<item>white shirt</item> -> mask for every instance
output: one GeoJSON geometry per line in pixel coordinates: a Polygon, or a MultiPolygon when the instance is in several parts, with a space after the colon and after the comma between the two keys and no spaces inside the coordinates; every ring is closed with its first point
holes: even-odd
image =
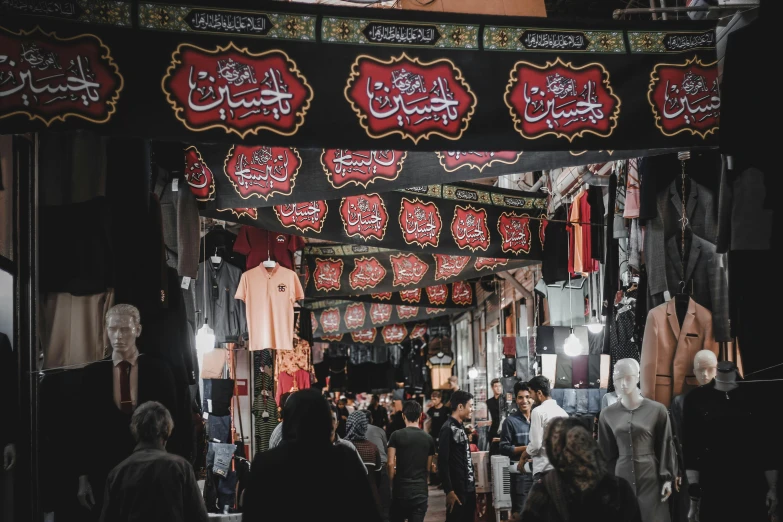
{"type": "Polygon", "coordinates": [[[559,406],[555,400],[550,398],[543,402],[532,410],[531,416],[529,436],[529,443],[526,450],[533,460],[533,475],[552,469],[545,452],[544,445],[544,434],[547,426],[550,420],[559,417],[566,417],[570,416],[559,406]]]}

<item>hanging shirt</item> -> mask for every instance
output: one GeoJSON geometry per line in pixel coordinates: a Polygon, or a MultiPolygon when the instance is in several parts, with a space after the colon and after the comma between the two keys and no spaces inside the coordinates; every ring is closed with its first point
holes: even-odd
{"type": "Polygon", "coordinates": [[[197,309],[200,313],[197,322],[197,327],[200,328],[206,320],[215,333],[215,343],[237,342],[241,335],[247,332],[245,305],[242,301],[237,301],[234,297],[237,292],[242,275],[242,271],[236,267],[223,261],[217,267],[210,261],[200,263],[198,271],[200,277],[196,280],[196,289],[195,293],[197,309]]]}
{"type": "Polygon", "coordinates": [[[235,297],[245,302],[249,337],[249,349],[253,351],[266,349],[293,350],[294,318],[294,302],[304,298],[304,293],[298,276],[293,271],[276,264],[275,268],[269,271],[261,265],[246,272],[242,275],[235,297]]]}
{"type": "Polygon", "coordinates": [[[304,247],[304,240],[300,237],[282,233],[277,233],[256,227],[242,226],[233,247],[234,252],[246,255],[246,269],[250,270],[260,265],[263,261],[270,259],[280,264],[284,267],[293,270],[294,266],[293,253],[304,247]]]}
{"type": "Polygon", "coordinates": [[[588,294],[588,285],[585,279],[571,280],[570,286],[566,280],[548,285],[542,278],[536,285],[534,290],[546,298],[549,310],[550,326],[566,326],[586,324],[585,315],[586,308],[585,299],[588,294]]]}

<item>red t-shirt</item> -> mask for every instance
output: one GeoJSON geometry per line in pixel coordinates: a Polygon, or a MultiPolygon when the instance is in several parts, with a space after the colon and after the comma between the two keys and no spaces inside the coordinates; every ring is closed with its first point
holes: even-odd
{"type": "Polygon", "coordinates": [[[271,259],[286,268],[293,270],[294,266],[293,253],[304,247],[304,240],[300,237],[282,233],[278,233],[255,227],[242,226],[233,247],[233,251],[246,256],[246,269],[250,270],[258,266],[267,259],[267,252],[271,259]]]}

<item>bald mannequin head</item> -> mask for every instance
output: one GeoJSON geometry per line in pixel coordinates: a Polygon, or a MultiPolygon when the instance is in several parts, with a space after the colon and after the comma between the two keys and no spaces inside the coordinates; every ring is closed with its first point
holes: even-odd
{"type": "Polygon", "coordinates": [[[716,377],[718,361],[716,356],[712,351],[706,350],[701,350],[694,356],[694,373],[700,385],[705,385],[712,381],[716,377]]]}
{"type": "Polygon", "coordinates": [[[614,384],[618,395],[627,395],[638,390],[639,377],[640,373],[640,364],[634,359],[629,358],[622,359],[615,364],[613,376],[614,384]]]}

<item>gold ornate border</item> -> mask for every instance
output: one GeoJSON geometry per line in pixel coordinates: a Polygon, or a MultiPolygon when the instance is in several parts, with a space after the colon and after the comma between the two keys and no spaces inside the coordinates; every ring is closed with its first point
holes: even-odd
{"type": "Polygon", "coordinates": [[[343,315],[343,321],[345,325],[348,330],[353,330],[363,327],[367,319],[367,310],[364,303],[358,302],[346,306],[345,311],[343,315]],[[354,308],[352,309],[357,309],[357,307],[362,310],[363,316],[362,322],[362,326],[356,327],[350,327],[347,321],[348,310],[354,308]]]}
{"type": "Polygon", "coordinates": [[[389,304],[381,303],[371,303],[370,311],[369,315],[370,317],[370,321],[372,325],[380,325],[391,320],[391,317],[394,310],[393,305],[389,304]],[[372,316],[372,305],[386,306],[390,307],[388,315],[389,316],[377,323],[375,321],[372,316]]]}
{"type": "Polygon", "coordinates": [[[543,253],[544,248],[545,236],[545,232],[544,223],[546,222],[548,227],[548,217],[544,214],[539,217],[538,224],[539,222],[539,227],[538,236],[542,251],[543,253]]]}
{"type": "Polygon", "coordinates": [[[491,244],[491,238],[490,231],[488,227],[487,212],[485,208],[477,209],[472,206],[469,203],[466,208],[460,205],[455,205],[455,210],[450,229],[451,234],[454,241],[461,250],[469,249],[472,253],[478,250],[482,250],[486,252],[491,244]],[[488,243],[487,247],[483,247],[479,246],[475,248],[469,245],[463,247],[458,244],[453,230],[454,224],[457,219],[457,210],[460,209],[467,211],[471,210],[485,214],[484,215],[484,227],[487,233],[488,243]]]}
{"type": "Polygon", "coordinates": [[[226,47],[219,46],[212,51],[187,43],[179,44],[176,49],[171,55],[171,63],[161,81],[161,88],[173,110],[177,119],[189,130],[195,132],[203,132],[214,129],[222,129],[228,134],[234,133],[243,139],[249,134],[258,135],[258,131],[265,130],[284,136],[294,136],[303,124],[311,103],[314,97],[314,93],[306,78],[299,69],[297,64],[284,51],[277,49],[268,50],[262,53],[251,53],[247,47],[239,48],[230,40],[226,47]],[[191,127],[187,120],[179,115],[186,109],[178,106],[177,102],[173,97],[173,93],[168,91],[167,82],[178,66],[183,64],[178,57],[186,47],[202,53],[214,55],[232,50],[250,57],[259,58],[276,53],[281,54],[288,63],[290,73],[296,76],[302,83],[309,94],[301,108],[297,113],[298,122],[292,132],[284,132],[266,125],[255,126],[242,132],[222,124],[210,124],[203,128],[197,128],[191,127]]]}
{"type": "Polygon", "coordinates": [[[108,110],[104,119],[99,120],[74,112],[56,115],[49,119],[20,109],[7,114],[0,114],[0,119],[21,115],[27,116],[30,121],[40,120],[47,128],[57,121],[65,122],[68,117],[76,117],[92,123],[101,124],[107,123],[117,110],[117,104],[125,85],[123,76],[120,71],[111,54],[111,49],[96,35],[87,33],[65,38],[58,37],[55,31],[49,32],[44,31],[40,26],[36,25],[32,30],[26,31],[22,29],[17,33],[0,25],[1,30],[13,36],[23,37],[32,36],[37,32],[46,37],[62,42],[68,42],[84,38],[94,38],[99,43],[99,48],[106,52],[99,57],[107,61],[108,69],[113,69],[114,73],[119,79],[119,84],[111,99],[105,101],[108,110]]]}
{"type": "Polygon", "coordinates": [[[440,284],[438,285],[434,285],[426,287],[425,290],[430,304],[440,305],[444,305],[448,302],[449,288],[449,284],[440,284]],[[430,294],[429,289],[434,287],[445,287],[446,291],[446,294],[442,302],[438,301],[434,301],[430,294]]]}
{"type": "Polygon", "coordinates": [[[462,305],[468,305],[473,301],[474,297],[474,289],[469,282],[461,281],[453,284],[461,283],[465,285],[470,289],[470,295],[468,300],[466,301],[461,298],[458,300],[455,298],[456,294],[452,287],[452,300],[455,304],[462,305]]]}
{"type": "MultiPolygon", "coordinates": [[[[377,299],[380,301],[387,300],[391,300],[393,292],[381,292],[379,293],[372,293],[370,294],[372,298],[377,299]],[[385,296],[382,294],[389,294],[389,296],[385,296]]],[[[376,303],[379,304],[385,304],[383,303],[376,303]]]]}
{"type": "Polygon", "coordinates": [[[390,342],[386,334],[387,328],[396,327],[401,327],[405,332],[403,336],[399,341],[393,340],[396,343],[403,342],[409,333],[407,329],[404,324],[393,324],[391,325],[385,325],[382,330],[382,336],[385,343],[390,344],[390,342]]]}
{"type": "Polygon", "coordinates": [[[324,334],[329,334],[338,333],[340,329],[340,322],[343,321],[339,308],[332,307],[322,310],[319,319],[321,326],[322,331],[323,330],[324,334]],[[332,312],[337,312],[339,320],[338,321],[337,330],[333,330],[327,331],[324,323],[322,318],[325,313],[329,313],[332,312]]]}
{"type": "Polygon", "coordinates": [[[386,61],[367,55],[358,55],[351,67],[351,72],[344,90],[344,95],[359,119],[360,124],[371,138],[378,139],[397,134],[403,138],[410,138],[416,145],[422,139],[429,139],[430,135],[436,135],[452,141],[459,140],[468,127],[478,101],[476,96],[465,79],[461,70],[449,59],[438,59],[431,62],[423,62],[416,58],[411,58],[404,52],[398,57],[394,57],[386,61]],[[444,62],[450,65],[454,73],[454,80],[462,85],[473,99],[470,109],[463,118],[465,118],[458,136],[450,136],[434,130],[430,131],[417,137],[399,130],[390,130],[380,135],[373,135],[365,123],[368,118],[349,96],[353,81],[361,75],[358,69],[359,63],[363,58],[384,65],[393,65],[406,59],[412,63],[424,67],[429,67],[444,62]]]}
{"type": "Polygon", "coordinates": [[[412,289],[404,290],[399,291],[401,301],[412,304],[419,304],[421,301],[422,292],[421,294],[421,288],[416,288],[412,289]],[[407,298],[408,297],[403,297],[403,292],[418,292],[417,297],[415,300],[407,298]]]}
{"type": "Polygon", "coordinates": [[[362,186],[365,190],[368,186],[376,181],[393,181],[397,179],[402,171],[404,162],[407,157],[407,151],[393,151],[396,153],[401,153],[402,155],[399,161],[397,170],[395,176],[391,178],[383,178],[385,177],[374,178],[364,183],[354,180],[350,180],[343,185],[339,187],[334,184],[332,180],[333,173],[330,172],[324,160],[325,155],[328,151],[337,149],[322,149],[320,160],[322,168],[327,177],[327,181],[337,190],[341,190],[348,185],[352,183],[358,186],[362,186]]]}
{"type": "Polygon", "coordinates": [[[684,132],[689,132],[693,135],[697,135],[704,139],[709,135],[716,132],[720,126],[718,124],[705,132],[696,131],[687,127],[682,128],[672,133],[666,132],[663,127],[659,124],[661,117],[658,113],[657,108],[652,98],[654,89],[657,81],[660,81],[660,78],[656,77],[659,67],[671,67],[684,68],[694,64],[700,67],[705,68],[717,65],[717,61],[705,64],[696,55],[690,60],[686,60],[684,64],[659,63],[655,66],[650,74],[650,81],[647,95],[647,99],[652,109],[655,120],[656,127],[660,130],[663,135],[671,137],[684,132]]]}
{"type": "Polygon", "coordinates": [[[374,343],[377,337],[377,328],[368,328],[360,331],[350,332],[352,340],[357,343],[374,343]],[[372,331],[373,333],[372,337],[369,341],[359,338],[358,340],[355,335],[367,331],[372,331]]]}
{"type": "Polygon", "coordinates": [[[572,62],[564,63],[559,57],[553,62],[547,61],[545,66],[539,66],[526,61],[519,61],[514,64],[509,77],[509,81],[504,96],[504,102],[509,109],[515,128],[520,135],[527,139],[538,139],[547,135],[553,135],[558,138],[564,137],[571,143],[576,137],[582,137],[586,133],[594,134],[599,137],[606,138],[612,135],[618,123],[621,105],[621,100],[614,92],[610,84],[610,74],[603,65],[597,62],[592,62],[580,67],[573,67],[572,62]],[[529,136],[524,133],[521,126],[521,121],[518,117],[513,106],[510,102],[511,92],[515,84],[519,81],[518,74],[519,66],[526,65],[532,68],[544,71],[558,64],[571,70],[578,71],[595,66],[599,67],[605,77],[602,82],[607,90],[610,97],[612,97],[618,102],[610,117],[611,125],[607,134],[602,134],[593,130],[585,129],[571,136],[557,132],[549,131],[536,136],[529,136]]]}
{"type": "Polygon", "coordinates": [[[353,196],[348,196],[341,198],[340,208],[339,211],[341,222],[345,232],[348,237],[354,237],[359,236],[366,242],[372,239],[379,241],[383,240],[385,236],[389,222],[390,217],[383,198],[379,193],[371,193],[369,194],[361,194],[353,196]],[[386,222],[384,225],[380,239],[374,236],[365,237],[358,232],[354,233],[349,233],[342,210],[346,200],[349,197],[361,197],[364,196],[378,196],[382,207],[386,215],[386,222]]]}
{"type": "Polygon", "coordinates": [[[368,288],[375,288],[386,277],[387,273],[386,269],[381,265],[377,258],[363,256],[354,262],[354,268],[349,275],[349,286],[354,290],[364,290],[368,288]],[[372,286],[368,285],[360,286],[353,286],[351,278],[358,268],[358,263],[364,261],[369,261],[373,260],[377,262],[379,267],[383,270],[383,275],[380,282],[379,281],[372,286]]]}
{"type": "Polygon", "coordinates": [[[471,163],[465,163],[458,166],[456,168],[450,169],[445,165],[445,158],[442,153],[451,151],[435,151],[441,165],[446,172],[454,172],[464,167],[468,166],[472,169],[476,169],[480,172],[483,172],[484,168],[490,167],[494,163],[501,163],[509,165],[512,165],[517,163],[523,154],[523,151],[518,152],[516,157],[512,162],[504,159],[493,159],[481,166],[478,166],[471,163]]]}
{"type": "Polygon", "coordinates": [[[392,270],[393,276],[393,287],[399,286],[403,287],[407,286],[411,284],[418,284],[422,280],[429,270],[429,265],[419,258],[416,254],[412,253],[400,253],[402,254],[394,255],[390,256],[390,262],[392,270]],[[394,269],[395,266],[392,260],[406,258],[413,257],[426,267],[426,269],[420,280],[415,282],[411,282],[403,284],[398,283],[396,271],[394,269]]]}
{"type": "Polygon", "coordinates": [[[324,259],[320,258],[315,258],[315,268],[312,275],[313,279],[314,287],[317,291],[325,292],[338,291],[341,289],[341,280],[344,269],[344,263],[342,259],[338,259],[328,258],[324,259]],[[340,267],[340,273],[338,277],[338,284],[337,288],[324,289],[318,287],[316,273],[318,269],[318,261],[322,262],[333,263],[339,263],[340,267]]]}
{"type": "Polygon", "coordinates": [[[402,196],[400,203],[400,208],[398,218],[398,224],[399,224],[403,240],[409,245],[415,245],[420,247],[423,249],[428,246],[436,248],[439,246],[439,242],[444,223],[439,211],[438,205],[431,201],[426,203],[417,197],[412,200],[402,196]],[[440,222],[440,229],[437,234],[434,245],[429,242],[423,244],[418,241],[408,241],[405,236],[402,220],[404,209],[404,202],[407,202],[411,204],[419,203],[426,207],[431,205],[435,207],[435,211],[440,222]]]}
{"type": "Polygon", "coordinates": [[[210,191],[206,199],[203,199],[196,197],[196,200],[203,202],[210,201],[214,199],[213,197],[216,191],[215,175],[212,171],[208,164],[204,161],[202,156],[200,152],[196,146],[192,145],[187,147],[184,151],[186,153],[191,150],[194,150],[200,162],[205,165],[212,175],[212,181],[210,191]]]}
{"type": "Polygon", "coordinates": [[[258,210],[256,207],[256,217],[254,218],[249,214],[246,211],[238,212],[237,209],[231,208],[227,208],[229,209],[217,209],[218,212],[230,212],[236,216],[237,218],[241,218],[246,215],[249,219],[256,220],[258,219],[258,210]]]}
{"type": "Polygon", "coordinates": [[[323,230],[328,213],[329,208],[327,200],[318,200],[316,201],[307,202],[303,202],[289,203],[295,206],[302,203],[323,202],[325,209],[323,215],[321,218],[321,229],[317,230],[313,227],[311,225],[307,225],[303,228],[296,225],[295,224],[287,225],[283,222],[278,211],[278,207],[283,206],[283,204],[274,206],[274,211],[279,223],[287,228],[293,228],[300,231],[300,232],[305,233],[308,229],[312,231],[317,234],[323,230]]]}
{"type": "Polygon", "coordinates": [[[504,237],[500,229],[501,219],[505,216],[511,218],[517,218],[521,219],[527,217],[528,219],[527,227],[527,231],[530,236],[530,244],[527,250],[523,248],[519,249],[527,255],[532,248],[533,240],[529,222],[530,218],[529,214],[518,215],[513,212],[503,212],[498,220],[496,225],[501,238],[501,250],[507,253],[511,253],[518,256],[518,252],[513,249],[507,249],[503,247],[504,237]]]}
{"type": "MultiPolygon", "coordinates": [[[[240,198],[247,200],[253,197],[263,198],[265,202],[276,194],[280,194],[282,196],[287,196],[292,194],[295,187],[296,179],[303,163],[297,148],[291,147],[276,147],[287,149],[293,152],[298,160],[299,163],[295,172],[291,177],[291,184],[289,192],[273,191],[267,195],[252,193],[247,196],[243,196],[233,178],[229,175],[227,171],[229,159],[232,157],[236,145],[232,145],[229,150],[223,163],[223,172],[230,182],[240,198]]],[[[248,145],[251,146],[260,147],[260,145],[248,145]]]]}
{"type": "Polygon", "coordinates": [[[443,280],[447,280],[453,277],[458,277],[464,270],[470,262],[469,260],[460,270],[457,274],[445,276],[446,277],[438,277],[438,273],[442,264],[439,256],[458,257],[469,257],[471,256],[466,256],[443,254],[432,254],[435,261],[436,270],[435,275],[435,281],[443,280]]]}
{"type": "Polygon", "coordinates": [[[345,334],[343,333],[338,333],[340,334],[332,335],[324,334],[320,337],[318,338],[322,341],[335,342],[339,342],[343,340],[345,334]]]}
{"type": "Polygon", "coordinates": [[[396,305],[395,309],[398,317],[402,321],[403,321],[417,317],[419,314],[419,308],[421,308],[417,306],[403,305],[396,305]],[[416,313],[412,315],[407,315],[403,316],[400,312],[400,308],[416,308],[416,313]]]}
{"type": "MultiPolygon", "coordinates": [[[[504,262],[498,262],[493,265],[484,265],[480,267],[475,267],[478,262],[480,258],[477,258],[475,262],[474,263],[474,268],[477,272],[478,271],[485,269],[493,269],[499,266],[505,266],[509,263],[507,257],[504,262]]],[[[499,258],[493,258],[496,259],[501,259],[499,258]]]]}
{"type": "Polygon", "coordinates": [[[427,333],[427,324],[425,323],[418,323],[414,325],[409,334],[411,337],[411,339],[423,338],[423,335],[427,333]],[[418,335],[417,334],[414,338],[414,334],[419,328],[423,328],[423,332],[418,335]]]}

